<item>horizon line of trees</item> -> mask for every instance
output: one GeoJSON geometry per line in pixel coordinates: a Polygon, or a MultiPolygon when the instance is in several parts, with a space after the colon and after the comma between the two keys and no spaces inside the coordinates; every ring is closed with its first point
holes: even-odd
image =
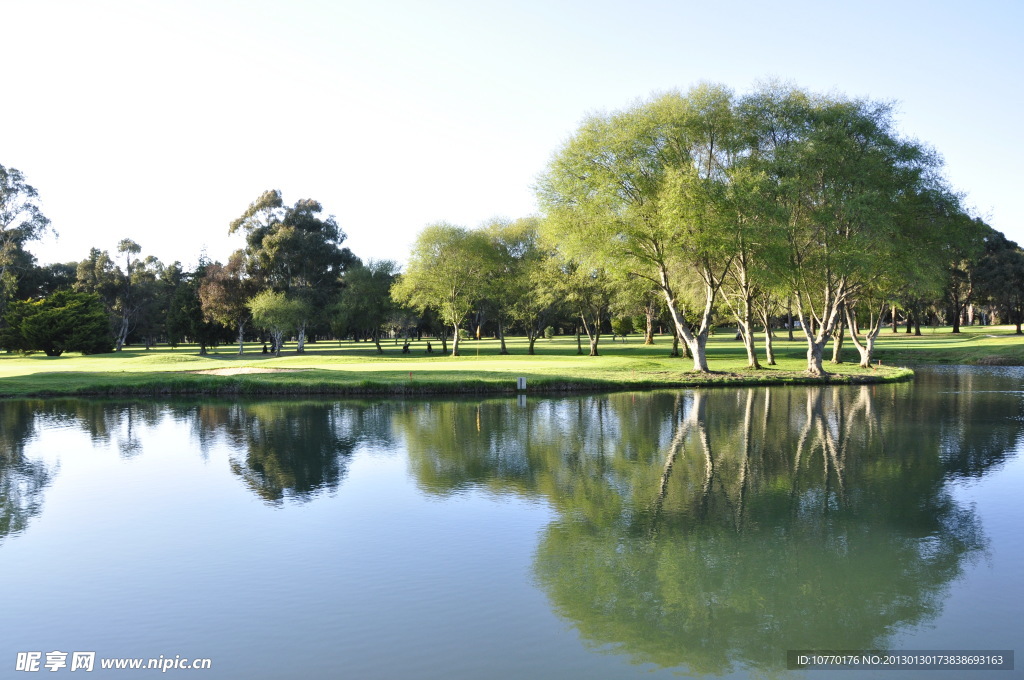
{"type": "Polygon", "coordinates": [[[291,335],[300,354],[310,340],[346,337],[373,342],[382,353],[381,338],[435,336],[458,357],[461,329],[476,337],[492,333],[506,355],[506,332],[525,334],[532,355],[536,340],[552,329],[576,334],[579,353],[584,334],[595,356],[602,336],[642,329],[649,344],[658,326],[671,330],[674,353],[692,357],[694,370],[709,371],[705,344],[715,326],[735,325],[752,369],[761,367],[754,328],[765,330],[764,362],[774,365],[773,328],[799,329],[807,345],[807,372],[823,376],[823,349],[832,340],[834,362],[846,336],[857,349],[863,366],[870,365],[874,342],[883,326],[902,320],[919,335],[921,323],[970,324],[976,319],[1021,325],[1024,314],[1024,251],[966,210],[942,177],[938,153],[895,132],[891,104],[813,93],[772,82],[740,97],[724,86],[704,83],[684,92],[669,92],[612,113],[590,116],[554,156],[535,187],[544,214],[515,220],[493,219],[476,230],[441,222],[422,229],[403,273],[394,261],[363,261],[342,245],[347,235],[316,200],[302,199],[288,206],[279,191],[266,191],[227,227],[245,236],[245,245],[224,264],[202,260],[193,272],[146,255],[131,238],[120,241],[115,256],[95,248],[80,262],[38,266],[25,246],[50,229],[34,190],[16,169],[0,168],[0,345],[9,351],[116,352],[128,344],[196,342],[201,350],[234,340],[243,353],[245,338],[269,340],[276,355],[291,335]]]}

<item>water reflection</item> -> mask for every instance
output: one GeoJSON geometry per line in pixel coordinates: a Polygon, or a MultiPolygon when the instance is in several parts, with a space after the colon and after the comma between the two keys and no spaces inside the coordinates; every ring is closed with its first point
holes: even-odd
{"type": "Polygon", "coordinates": [[[739,667],[781,669],[786,648],[884,648],[892,633],[928,621],[939,612],[947,588],[986,544],[975,514],[952,499],[945,484],[952,475],[979,474],[1003,460],[1019,438],[1020,399],[992,399],[964,390],[957,399],[945,400],[927,380],[915,388],[909,385],[790,389],[752,389],[530,402],[525,410],[490,402],[469,407],[447,403],[395,416],[396,427],[407,439],[412,468],[425,492],[444,495],[475,487],[546,497],[562,517],[545,531],[536,553],[535,575],[556,609],[593,645],[630,654],[636,660],[703,673],[724,673],[739,667]]]}
{"type": "Polygon", "coordinates": [[[33,414],[39,403],[30,401],[4,403],[0,409],[0,543],[6,536],[24,531],[30,519],[41,511],[44,490],[52,481],[55,470],[40,461],[27,458],[24,454],[25,445],[35,436],[35,422],[33,414]]]}
{"type": "Polygon", "coordinates": [[[231,470],[242,479],[248,488],[269,503],[280,504],[286,499],[305,502],[322,492],[335,491],[345,477],[349,460],[357,444],[371,442],[379,446],[390,439],[385,406],[326,404],[322,402],[277,402],[198,407],[197,422],[203,423],[199,432],[201,441],[217,435],[226,436],[237,453],[231,460],[231,470]]]}
{"type": "Polygon", "coordinates": [[[128,457],[141,457],[167,425],[184,426],[201,456],[224,446],[230,478],[267,504],[283,508],[330,494],[341,488],[357,450],[405,447],[412,477],[422,493],[444,497],[481,490],[544,499],[557,516],[540,534],[533,558],[533,577],[552,605],[593,646],[626,654],[638,661],[703,673],[722,673],[741,668],[770,671],[783,667],[785,649],[886,647],[893,635],[935,618],[950,586],[985,548],[985,537],[972,508],[958,504],[949,491],[951,480],[983,475],[1010,456],[1021,436],[1020,376],[966,370],[949,375],[923,373],[915,383],[889,386],[750,389],[471,402],[183,402],[158,404],[68,400],[5,402],[0,410],[0,537],[25,530],[57,470],[33,459],[26,444],[50,425],[74,429],[128,457]]]}

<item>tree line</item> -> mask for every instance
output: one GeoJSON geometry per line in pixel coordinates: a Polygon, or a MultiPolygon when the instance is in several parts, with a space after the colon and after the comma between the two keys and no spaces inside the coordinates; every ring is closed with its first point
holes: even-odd
{"type": "Polygon", "coordinates": [[[437,337],[443,351],[458,356],[462,336],[494,335],[506,354],[505,333],[525,334],[531,355],[537,339],[552,332],[573,333],[596,356],[602,335],[625,335],[639,328],[650,343],[658,327],[673,334],[673,353],[691,356],[694,370],[707,371],[706,340],[717,325],[736,327],[751,368],[774,363],[773,330],[799,331],[807,346],[807,371],[822,376],[824,349],[832,341],[834,358],[847,337],[867,367],[882,326],[902,322],[919,335],[922,322],[953,325],[991,320],[1020,326],[1024,315],[1024,252],[1014,243],[970,213],[943,177],[937,152],[896,132],[890,104],[769,83],[741,96],[714,83],[656,96],[616,112],[591,115],[554,155],[535,186],[543,214],[515,220],[494,219],[476,229],[439,222],[421,230],[403,272],[394,261],[363,261],[343,245],[347,235],[315,199],[286,204],[279,191],[266,191],[227,227],[246,239],[226,264],[202,260],[192,272],[149,256],[131,239],[121,241],[114,256],[94,248],[82,262],[38,266],[25,247],[49,228],[35,192],[19,171],[0,167],[0,344],[9,351],[116,351],[129,344],[197,342],[202,353],[219,343],[263,339],[278,355],[286,338],[295,337],[297,353],[311,340],[346,337],[373,342],[380,353],[382,337],[437,337]],[[765,332],[763,351],[755,347],[755,328],[765,332]]]}

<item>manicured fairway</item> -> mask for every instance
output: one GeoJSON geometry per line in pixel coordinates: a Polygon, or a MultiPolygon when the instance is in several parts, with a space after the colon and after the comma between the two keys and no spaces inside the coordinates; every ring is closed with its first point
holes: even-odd
{"type": "MultiPolygon", "coordinates": [[[[309,344],[304,355],[295,354],[294,343],[287,344],[281,357],[261,354],[262,344],[249,344],[240,356],[236,346],[222,346],[201,357],[195,346],[157,347],[151,350],[128,348],[119,353],[90,356],[0,355],[0,396],[43,394],[290,393],[407,394],[441,392],[488,392],[514,389],[516,377],[527,377],[529,390],[649,388],[705,384],[734,384],[804,382],[805,346],[798,334],[793,342],[783,333],[776,338],[777,366],[748,371],[742,345],[728,331],[711,338],[708,349],[711,375],[694,373],[689,359],[668,357],[672,339],[660,335],[653,346],[644,346],[640,336],[630,336],[625,342],[602,338],[599,357],[578,356],[574,336],[537,341],[535,356],[527,356],[525,339],[508,339],[509,355],[499,356],[497,340],[467,341],[462,344],[463,356],[455,358],[441,354],[439,342],[431,338],[434,353],[426,353],[427,340],[412,343],[410,354],[402,354],[400,344],[385,341],[383,356],[369,343],[329,341],[309,344]],[[216,369],[279,369],[269,373],[241,372],[235,375],[204,375],[196,372],[216,369]]],[[[976,363],[1024,365],[1024,337],[1014,335],[1012,327],[972,327],[955,336],[947,328],[925,329],[921,337],[884,331],[878,342],[876,357],[882,364],[860,370],[855,349],[846,341],[842,364],[825,363],[835,380],[899,379],[909,374],[894,367],[914,363],[976,363]]]]}

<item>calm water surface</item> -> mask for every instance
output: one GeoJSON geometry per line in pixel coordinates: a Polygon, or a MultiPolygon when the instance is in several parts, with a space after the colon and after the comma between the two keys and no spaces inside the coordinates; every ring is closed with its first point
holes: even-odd
{"type": "MultiPolygon", "coordinates": [[[[642,678],[679,676],[842,678],[851,673],[786,671],[787,649],[1021,649],[1024,464],[1019,454],[1024,425],[1024,370],[960,368],[921,371],[914,384],[824,388],[767,388],[474,401],[390,402],[183,402],[147,403],[50,400],[0,402],[0,677],[12,677],[18,651],[94,651],[101,657],[211,658],[210,671],[168,671],[169,677],[248,678],[642,678]]],[[[889,672],[876,677],[1020,678],[1021,672],[889,672]]],[[[97,671],[82,677],[156,677],[158,671],[97,671]]]]}

